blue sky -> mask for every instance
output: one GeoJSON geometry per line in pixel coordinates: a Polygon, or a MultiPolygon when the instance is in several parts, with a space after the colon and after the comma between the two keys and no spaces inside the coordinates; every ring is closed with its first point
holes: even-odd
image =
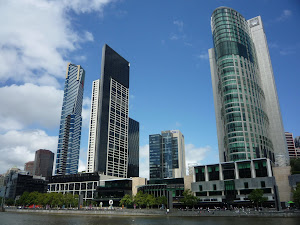
{"type": "Polygon", "coordinates": [[[100,78],[101,58],[102,46],[106,43],[130,62],[130,117],[140,122],[140,175],[148,177],[148,136],[165,130],[179,129],[185,137],[187,163],[198,163],[205,164],[218,162],[218,148],[210,71],[207,50],[213,46],[210,24],[210,16],[214,9],[220,6],[228,6],[238,11],[247,19],[260,15],[263,21],[268,42],[285,130],[291,132],[296,136],[300,136],[299,125],[299,70],[300,32],[298,28],[300,19],[300,3],[296,0],[281,1],[267,0],[240,1],[156,0],[149,1],[131,0],[94,0],[88,1],[72,0],[31,0],[17,1],[13,0],[0,2],[0,23],[2,28],[0,32],[0,60],[2,67],[0,74],[0,174],[13,166],[23,168],[24,163],[34,159],[35,150],[45,148],[56,152],[58,130],[66,66],[68,61],[80,65],[86,70],[83,113],[83,124],[81,144],[80,171],[85,169],[92,81],[100,78]]]}

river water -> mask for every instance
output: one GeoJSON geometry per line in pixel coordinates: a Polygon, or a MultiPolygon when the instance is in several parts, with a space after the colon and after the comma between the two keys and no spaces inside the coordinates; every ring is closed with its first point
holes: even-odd
{"type": "Polygon", "coordinates": [[[112,216],[70,215],[31,214],[8,212],[0,213],[0,225],[148,225],[152,224],[159,225],[225,225],[299,225],[299,218],[250,218],[228,217],[172,217],[150,216],[112,216]]]}

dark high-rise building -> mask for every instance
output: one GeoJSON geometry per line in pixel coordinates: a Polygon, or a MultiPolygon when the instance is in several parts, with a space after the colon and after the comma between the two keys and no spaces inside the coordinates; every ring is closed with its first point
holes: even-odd
{"type": "Polygon", "coordinates": [[[127,177],[139,177],[139,122],[136,121],[130,118],[129,119],[128,141],[128,166],[127,177]]]}
{"type": "Polygon", "coordinates": [[[67,67],[62,109],[59,133],[58,145],[56,161],[55,173],[56,175],[75,174],[78,172],[79,156],[80,146],[81,132],[82,118],[81,114],[82,110],[83,93],[84,87],[85,71],[80,65],[76,65],[69,63],[67,67]]]}
{"type": "Polygon", "coordinates": [[[173,130],[169,131],[163,131],[159,134],[149,135],[149,159],[150,175],[150,179],[176,178],[181,178],[186,175],[185,156],[184,136],[182,134],[179,130],[173,130]]]}
{"type": "Polygon", "coordinates": [[[216,116],[220,161],[223,162],[254,159],[264,157],[268,158],[279,166],[286,166],[289,162],[288,154],[275,82],[265,33],[262,21],[260,15],[247,21],[241,14],[233,9],[226,7],[219,7],[212,14],[211,20],[214,48],[209,49],[209,55],[216,116]]]}
{"type": "MultiPolygon", "coordinates": [[[[129,110],[128,106],[129,102],[129,62],[107,45],[105,43],[102,53],[102,61],[100,85],[98,110],[97,114],[96,143],[95,142],[96,148],[94,160],[95,170],[105,175],[125,178],[128,174],[128,159],[129,155],[128,148],[129,136],[128,132],[129,128],[129,118],[128,116],[129,110]]],[[[92,161],[89,165],[93,165],[92,161]]]]}
{"type": "Polygon", "coordinates": [[[33,175],[34,171],[34,161],[30,161],[25,163],[24,170],[28,172],[29,175],[33,175]]]}
{"type": "Polygon", "coordinates": [[[53,165],[54,157],[54,153],[51,152],[51,151],[43,149],[40,149],[35,152],[34,170],[34,175],[45,177],[48,179],[48,178],[52,176],[53,165]]]}

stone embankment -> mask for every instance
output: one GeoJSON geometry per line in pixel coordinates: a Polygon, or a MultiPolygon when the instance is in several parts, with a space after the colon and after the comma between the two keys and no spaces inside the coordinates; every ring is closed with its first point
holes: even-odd
{"type": "Polygon", "coordinates": [[[61,214],[85,215],[110,216],[108,215],[121,216],[177,216],[182,217],[186,216],[207,217],[300,217],[300,211],[258,211],[250,210],[252,211],[234,210],[230,211],[228,210],[224,211],[220,210],[201,211],[199,210],[189,211],[173,209],[167,214],[165,210],[151,209],[127,209],[105,210],[70,210],[66,209],[62,210],[58,210],[50,209],[52,210],[32,209],[23,209],[7,208],[6,212],[31,213],[61,214]]]}

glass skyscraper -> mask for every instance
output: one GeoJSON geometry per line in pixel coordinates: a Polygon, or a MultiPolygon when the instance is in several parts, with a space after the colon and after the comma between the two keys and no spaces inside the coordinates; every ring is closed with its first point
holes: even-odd
{"type": "MultiPolygon", "coordinates": [[[[96,140],[95,142],[96,148],[94,159],[94,170],[106,175],[111,176],[126,178],[130,172],[128,166],[133,165],[129,157],[132,154],[135,158],[137,154],[130,153],[129,144],[133,142],[133,151],[137,152],[139,151],[138,140],[137,138],[130,139],[129,134],[130,127],[128,113],[129,115],[129,62],[107,45],[105,44],[102,51],[102,61],[100,85],[98,100],[96,140]]],[[[138,131],[137,124],[132,121],[133,136],[139,135],[138,131]]],[[[136,160],[134,160],[134,164],[136,165],[136,160]]]]}
{"type": "Polygon", "coordinates": [[[175,178],[180,178],[186,176],[185,155],[184,137],[179,130],[172,130],[170,131],[163,131],[159,134],[149,135],[149,157],[150,175],[150,179],[175,178]]]}
{"type": "Polygon", "coordinates": [[[266,157],[278,165],[283,166],[287,165],[289,160],[287,152],[281,115],[273,73],[265,34],[260,16],[254,18],[247,21],[241,14],[231,8],[223,7],[219,7],[213,13],[211,19],[211,25],[213,37],[214,48],[209,50],[209,56],[211,71],[216,117],[219,148],[219,156],[221,162],[242,160],[266,157]]]}
{"type": "Polygon", "coordinates": [[[58,144],[57,154],[56,158],[55,175],[61,175],[76,174],[78,171],[81,132],[82,118],[81,114],[82,110],[83,93],[84,87],[85,71],[80,65],[76,65],[69,63],[67,67],[66,77],[64,91],[62,110],[60,124],[58,144]]]}

